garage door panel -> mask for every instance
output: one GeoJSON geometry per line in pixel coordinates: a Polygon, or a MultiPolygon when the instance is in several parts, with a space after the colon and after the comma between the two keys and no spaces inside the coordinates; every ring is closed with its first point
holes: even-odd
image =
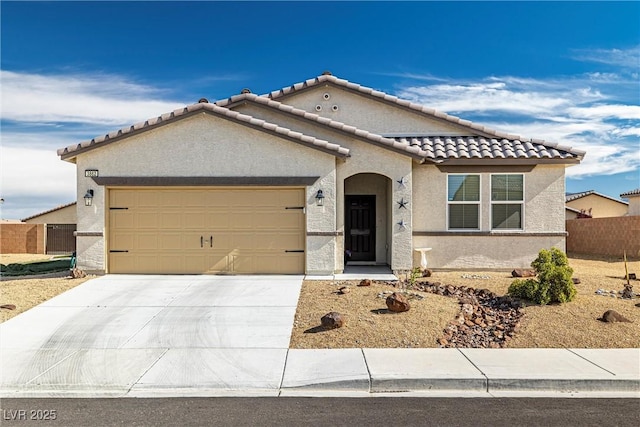
{"type": "Polygon", "coordinates": [[[299,274],[304,272],[304,252],[287,253],[286,250],[303,251],[305,241],[305,215],[301,208],[304,204],[304,189],[173,189],[155,188],[151,189],[111,189],[109,198],[111,205],[120,204],[121,210],[110,210],[109,225],[109,249],[128,250],[128,253],[109,253],[109,273],[218,273],[222,272],[241,273],[280,273],[299,274]]]}

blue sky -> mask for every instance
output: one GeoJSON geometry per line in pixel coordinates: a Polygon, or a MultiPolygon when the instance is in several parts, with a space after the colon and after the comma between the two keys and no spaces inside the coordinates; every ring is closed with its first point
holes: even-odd
{"type": "Polygon", "coordinates": [[[532,3],[512,2],[192,2],[1,2],[1,193],[3,219],[23,218],[75,200],[75,166],[59,159],[56,150],[206,98],[214,100],[234,95],[247,86],[255,93],[265,93],[330,71],[336,76],[417,102],[498,130],[556,142],[588,151],[584,163],[567,169],[567,192],[593,189],[613,197],[640,186],[640,2],[540,2],[532,3]]]}

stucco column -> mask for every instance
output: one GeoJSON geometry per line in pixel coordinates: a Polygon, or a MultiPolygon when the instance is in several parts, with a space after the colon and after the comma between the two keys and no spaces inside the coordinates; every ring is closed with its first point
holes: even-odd
{"type": "Polygon", "coordinates": [[[397,174],[393,177],[390,198],[392,216],[390,232],[392,236],[392,245],[391,268],[395,273],[412,269],[412,214],[414,207],[414,202],[412,199],[412,183],[411,162],[408,162],[408,168],[399,168],[397,174]]]}

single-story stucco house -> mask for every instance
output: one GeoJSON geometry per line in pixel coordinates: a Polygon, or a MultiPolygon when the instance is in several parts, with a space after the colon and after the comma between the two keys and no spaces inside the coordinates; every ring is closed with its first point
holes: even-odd
{"type": "Polygon", "coordinates": [[[628,199],[628,215],[633,216],[640,216],[640,188],[636,188],[636,189],[620,194],[620,197],[628,199]]]}
{"type": "Polygon", "coordinates": [[[77,214],[77,209],[76,202],[71,202],[30,216],[21,220],[22,222],[32,224],[43,224],[46,229],[44,236],[45,241],[43,246],[46,254],[59,254],[76,252],[76,239],[74,235],[76,230],[77,214]]]}
{"type": "MultiPolygon", "coordinates": [[[[609,217],[615,217],[627,215],[629,203],[592,190],[582,192],[576,193],[567,193],[565,199],[567,208],[570,208],[588,217],[596,218],[609,217]]],[[[567,219],[574,219],[580,216],[567,209],[567,219]]]]}
{"type": "Polygon", "coordinates": [[[244,89],[242,93],[214,103],[205,100],[85,142],[58,150],[61,159],[77,164],[77,265],[84,270],[114,273],[272,273],[321,275],[342,272],[346,264],[388,264],[394,272],[407,271],[420,264],[421,254],[415,249],[426,248],[429,268],[507,268],[528,266],[542,248],[565,248],[565,167],[580,163],[585,153],[573,148],[499,132],[336,77],[328,73],[261,96],[244,89]]]}

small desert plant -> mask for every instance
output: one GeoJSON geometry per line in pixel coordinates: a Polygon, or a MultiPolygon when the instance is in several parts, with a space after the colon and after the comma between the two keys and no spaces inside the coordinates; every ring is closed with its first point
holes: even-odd
{"type": "Polygon", "coordinates": [[[418,278],[422,277],[422,272],[420,268],[419,267],[414,267],[409,273],[408,272],[404,281],[404,288],[407,289],[414,289],[415,287],[416,282],[418,278]]]}
{"type": "Polygon", "coordinates": [[[510,286],[508,290],[509,295],[516,297],[530,300],[538,304],[543,305],[555,302],[565,303],[574,299],[577,293],[575,286],[572,281],[573,270],[568,264],[568,260],[565,254],[557,248],[553,248],[550,250],[541,250],[536,258],[531,265],[535,270],[537,274],[537,280],[531,279],[514,281],[510,286]]]}

